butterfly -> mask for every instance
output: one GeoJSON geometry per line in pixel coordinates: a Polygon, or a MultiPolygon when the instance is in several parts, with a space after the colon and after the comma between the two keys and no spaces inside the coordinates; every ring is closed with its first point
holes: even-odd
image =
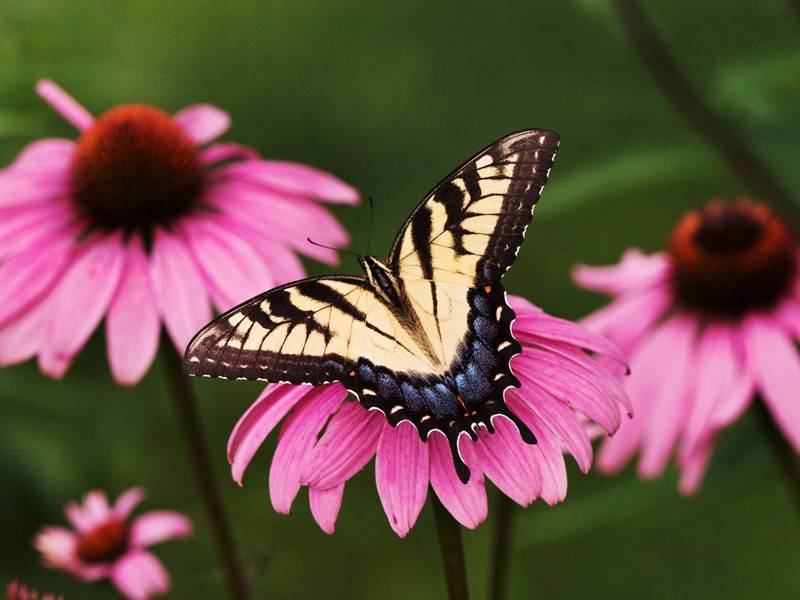
{"type": "Polygon", "coordinates": [[[522,350],[510,331],[516,315],[507,303],[501,279],[514,261],[551,168],[560,140],[553,130],[531,129],[510,134],[484,148],[436,185],[405,220],[384,262],[372,256],[358,256],[365,276],[338,275],[308,278],[272,289],[227,311],[202,329],[188,345],[183,363],[187,374],[221,378],[319,385],[339,381],[369,410],[380,410],[393,426],[409,420],[424,440],[435,430],[448,438],[456,472],[463,482],[469,481],[470,472],[457,447],[461,434],[476,439],[480,426],[493,433],[493,420],[500,414],[515,423],[524,442],[536,443],[535,435],[504,403],[506,389],[520,386],[509,361],[522,350]]]}

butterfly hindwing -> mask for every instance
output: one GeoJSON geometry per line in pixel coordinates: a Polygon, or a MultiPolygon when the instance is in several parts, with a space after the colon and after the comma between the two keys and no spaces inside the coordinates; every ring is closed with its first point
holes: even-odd
{"type": "Polygon", "coordinates": [[[514,261],[532,217],[533,209],[548,178],[559,143],[559,135],[549,130],[532,129],[511,134],[488,146],[457,169],[435,187],[417,207],[407,220],[396,238],[389,257],[389,262],[401,277],[436,280],[470,287],[491,284],[498,281],[514,261]]]}

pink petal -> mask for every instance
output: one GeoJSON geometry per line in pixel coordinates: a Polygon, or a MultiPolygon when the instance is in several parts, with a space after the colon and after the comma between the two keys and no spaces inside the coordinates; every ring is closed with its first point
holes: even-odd
{"type": "Polygon", "coordinates": [[[381,412],[365,410],[357,401],[343,402],[336,414],[331,419],[323,436],[308,454],[301,476],[301,484],[324,489],[337,486],[345,482],[363,468],[375,454],[379,438],[386,420],[381,412]]]}
{"type": "Polygon", "coordinates": [[[797,348],[790,338],[777,327],[775,323],[764,317],[755,316],[746,320],[744,332],[748,365],[756,384],[773,419],[796,451],[800,453],[800,359],[797,348]]]}
{"type": "Polygon", "coordinates": [[[112,509],[114,516],[122,520],[127,520],[133,510],[144,498],[144,493],[143,489],[138,487],[127,490],[117,498],[112,509]]]}
{"type": "Polygon", "coordinates": [[[103,491],[97,490],[93,490],[86,494],[83,501],[83,506],[84,516],[94,525],[102,523],[112,515],[112,511],[107,496],[103,491]]]}
{"type": "MultiPolygon", "coordinates": [[[[656,366],[657,371],[649,372],[643,371],[639,377],[650,378],[654,380],[655,389],[649,394],[639,396],[641,402],[646,402],[651,405],[648,411],[642,443],[642,450],[638,471],[642,477],[654,477],[662,472],[672,453],[679,435],[685,427],[688,417],[688,409],[695,391],[690,376],[692,368],[696,366],[696,352],[692,345],[696,330],[696,325],[693,321],[677,316],[666,322],[660,330],[663,336],[657,351],[658,356],[656,366]]],[[[636,394],[634,387],[634,375],[631,375],[631,395],[636,394]]]]}
{"type": "Polygon", "coordinates": [[[635,248],[626,251],[620,262],[612,266],[600,267],[591,267],[584,265],[579,265],[574,268],[572,273],[573,279],[578,285],[586,289],[615,295],[630,290],[650,285],[665,278],[669,268],[669,258],[663,253],[647,255],[635,248]]]}
{"type": "Polygon", "coordinates": [[[405,537],[415,523],[425,503],[429,479],[429,466],[428,445],[422,442],[414,426],[407,422],[402,422],[395,428],[386,421],[377,447],[375,471],[376,485],[381,502],[391,527],[401,538],[405,537]]]}
{"type": "Polygon", "coordinates": [[[335,533],[335,525],[342,503],[345,484],[342,483],[332,488],[326,489],[319,489],[313,487],[309,489],[309,501],[312,514],[315,520],[319,526],[326,534],[331,535],[335,533]]]}
{"type": "Polygon", "coordinates": [[[526,443],[521,439],[518,429],[509,419],[500,415],[492,421],[496,432],[492,434],[485,430],[479,430],[479,440],[474,446],[484,472],[503,493],[522,506],[529,506],[541,492],[541,481],[533,456],[533,446],[526,443]]]}
{"type": "Polygon", "coordinates": [[[132,521],[130,533],[130,543],[135,546],[145,547],[166,541],[171,539],[189,537],[193,532],[192,522],[182,514],[173,511],[163,510],[147,512],[132,521]]]}
{"type": "Polygon", "coordinates": [[[61,177],[66,181],[69,175],[69,171],[74,154],[76,143],[70,139],[48,138],[31,142],[21,151],[10,168],[17,172],[25,172],[33,174],[61,177]]]}
{"type": "Polygon", "coordinates": [[[182,354],[193,335],[211,319],[211,309],[205,284],[202,276],[183,241],[174,235],[158,228],[155,233],[151,257],[151,279],[157,304],[168,332],[178,351],[182,354]]]}
{"type": "Polygon", "coordinates": [[[288,246],[274,240],[274,236],[270,232],[252,224],[247,224],[224,215],[220,215],[217,219],[220,225],[224,227],[234,234],[245,240],[258,252],[261,261],[268,266],[275,286],[301,279],[306,276],[305,269],[297,254],[288,246]]]}
{"type": "Polygon", "coordinates": [[[5,326],[0,327],[0,365],[9,365],[24,361],[34,356],[47,338],[47,333],[42,325],[48,313],[47,301],[41,300],[27,307],[23,313],[18,315],[5,326]]]}
{"type": "Polygon", "coordinates": [[[317,440],[317,435],[332,414],[344,400],[347,393],[340,383],[312,388],[286,420],[282,427],[278,444],[270,467],[269,482],[271,501],[276,511],[285,514],[290,513],[292,503],[300,487],[300,475],[307,456],[317,440]]]}
{"type": "Polygon", "coordinates": [[[241,486],[245,470],[258,449],[269,434],[281,419],[301,400],[312,390],[305,386],[297,386],[285,384],[274,384],[267,387],[238,421],[229,438],[227,450],[227,456],[231,467],[233,480],[241,486]]]}
{"type": "Polygon", "coordinates": [[[63,376],[73,357],[87,341],[102,319],[110,303],[119,281],[124,263],[121,234],[113,234],[102,239],[83,242],[73,260],[47,300],[48,314],[44,320],[44,327],[47,334],[47,342],[39,349],[39,367],[45,373],[56,378],[63,376]]]}
{"type": "Polygon", "coordinates": [[[319,199],[334,203],[357,205],[360,197],[358,191],[338,178],[328,173],[303,164],[281,161],[254,160],[235,164],[226,169],[225,176],[246,178],[267,188],[292,195],[319,199]]]}
{"type": "Polygon", "coordinates": [[[257,151],[246,146],[235,143],[216,143],[204,149],[200,153],[200,159],[203,165],[209,166],[226,161],[235,160],[259,159],[259,155],[257,151]]]}
{"type": "Polygon", "coordinates": [[[711,323],[706,325],[697,344],[696,355],[691,376],[694,378],[694,393],[689,408],[690,412],[682,439],[680,455],[684,459],[696,452],[699,445],[705,444],[705,440],[716,434],[712,422],[713,416],[719,405],[727,399],[735,388],[743,370],[735,355],[730,328],[724,324],[711,323]]]}
{"type": "Polygon", "coordinates": [[[592,461],[592,448],[586,428],[572,409],[545,391],[531,386],[525,386],[515,391],[516,395],[523,399],[540,420],[547,424],[575,459],[581,471],[585,474],[590,469],[592,461]]]}
{"type": "Polygon", "coordinates": [[[346,246],[349,242],[350,238],[348,233],[328,209],[314,201],[303,198],[292,197],[276,192],[261,190],[251,185],[238,182],[229,182],[211,187],[208,192],[208,201],[225,214],[246,225],[254,226],[271,235],[274,239],[282,241],[304,254],[318,261],[333,265],[338,265],[338,255],[336,251],[308,243],[308,237],[318,243],[335,248],[346,246]]]}
{"type": "Polygon", "coordinates": [[[129,243],[125,251],[126,262],[119,286],[111,303],[106,322],[106,335],[108,358],[113,376],[116,382],[125,385],[134,385],[144,376],[156,355],[160,336],[160,320],[150,279],[149,262],[139,237],[135,236],[129,243]]]}
{"type": "Polygon", "coordinates": [[[14,208],[37,206],[43,204],[58,202],[63,202],[68,191],[67,183],[68,179],[64,174],[49,175],[45,173],[18,170],[11,167],[0,171],[0,211],[5,212],[14,208]]]}
{"type": "Polygon", "coordinates": [[[74,242],[71,233],[66,231],[55,235],[45,243],[29,247],[0,265],[0,280],[3,284],[0,288],[0,326],[6,323],[13,317],[27,308],[29,304],[36,300],[51,289],[54,283],[62,274],[71,257],[71,250],[74,242]]]}
{"type": "MultiPolygon", "coordinates": [[[[536,343],[536,337],[549,339],[569,344],[607,356],[616,360],[622,364],[626,364],[626,359],[617,346],[606,338],[590,331],[578,324],[542,313],[537,313],[530,311],[519,311],[512,330],[514,335],[519,341],[524,343],[531,339],[531,343],[536,343]]],[[[515,297],[509,295],[509,303],[514,310],[518,305],[515,297]]]]}
{"type": "Polygon", "coordinates": [[[39,80],[36,84],[36,91],[42,99],[46,102],[60,115],[68,122],[81,131],[89,129],[94,124],[94,118],[87,110],[55,83],[49,80],[39,80]]]}
{"type": "Polygon", "coordinates": [[[713,446],[713,439],[709,439],[708,443],[698,449],[688,457],[682,461],[679,485],[679,492],[685,496],[692,495],[698,490],[707,469],[713,446]]]}
{"type": "Polygon", "coordinates": [[[123,596],[130,600],[148,600],[154,596],[167,593],[170,588],[170,581],[168,573],[161,562],[152,553],[141,551],[134,551],[121,558],[113,567],[111,571],[111,580],[123,596]]]}
{"type": "Polygon", "coordinates": [[[521,355],[516,356],[513,362],[514,369],[524,386],[532,387],[532,392],[541,389],[588,417],[610,432],[616,431],[620,424],[620,412],[614,399],[601,383],[596,382],[577,367],[551,353],[530,348],[526,348],[521,355]]]}
{"type": "Polygon", "coordinates": [[[273,287],[275,282],[270,272],[257,252],[243,239],[216,223],[212,217],[188,219],[184,226],[189,245],[208,282],[214,304],[222,311],[226,310],[273,287]]]}
{"type": "Polygon", "coordinates": [[[76,556],[77,536],[70,530],[63,527],[52,527],[48,526],[43,528],[38,532],[34,541],[34,546],[42,555],[43,562],[48,566],[58,568],[67,568],[73,565],[76,561],[76,556]]]}
{"type": "Polygon", "coordinates": [[[537,438],[537,443],[531,450],[541,478],[541,498],[550,506],[564,500],[566,496],[568,484],[565,461],[560,447],[553,432],[537,416],[527,404],[514,394],[510,392],[506,397],[507,405],[531,430],[537,438]]]}
{"type": "Polygon", "coordinates": [[[53,237],[68,227],[72,218],[72,208],[65,202],[54,201],[36,204],[32,206],[28,205],[9,208],[0,211],[0,263],[16,254],[34,246],[40,246],[48,244],[53,237]]]}
{"type": "Polygon", "coordinates": [[[488,505],[481,464],[471,441],[463,436],[459,439],[459,448],[463,459],[470,469],[470,478],[466,485],[462,483],[456,473],[449,444],[445,436],[435,429],[428,438],[430,461],[430,476],[431,484],[438,498],[455,519],[466,528],[473,529],[486,519],[488,512],[488,505]]]}
{"type": "Polygon", "coordinates": [[[174,119],[198,145],[209,142],[223,134],[230,127],[230,118],[228,114],[218,108],[208,104],[196,104],[183,109],[174,115],[174,119]]]}

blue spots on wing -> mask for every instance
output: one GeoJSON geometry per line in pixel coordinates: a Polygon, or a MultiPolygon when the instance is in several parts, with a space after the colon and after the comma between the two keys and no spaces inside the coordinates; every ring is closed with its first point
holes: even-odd
{"type": "Polygon", "coordinates": [[[400,388],[406,401],[406,405],[412,412],[417,413],[424,411],[425,407],[425,401],[419,391],[410,383],[404,382],[400,384],[400,388]]]}
{"type": "Polygon", "coordinates": [[[491,344],[494,340],[498,332],[498,326],[496,322],[482,316],[477,316],[473,322],[474,329],[479,338],[488,344],[491,344]]]}
{"type": "Polygon", "coordinates": [[[377,377],[377,393],[383,398],[389,401],[395,401],[403,397],[394,377],[386,373],[379,373],[377,377]]]}
{"type": "Polygon", "coordinates": [[[438,418],[448,418],[458,413],[458,405],[454,393],[442,384],[437,384],[433,386],[426,386],[421,389],[424,398],[429,411],[432,415],[438,418]]]}
{"type": "Polygon", "coordinates": [[[473,308],[481,314],[490,318],[491,314],[491,307],[488,299],[486,296],[476,293],[471,297],[471,303],[473,308]]]}
{"type": "Polygon", "coordinates": [[[375,385],[375,374],[373,368],[367,364],[363,363],[358,366],[358,373],[361,378],[363,383],[371,386],[375,385]]]}
{"type": "Polygon", "coordinates": [[[493,353],[479,340],[473,340],[470,347],[471,347],[473,356],[471,362],[475,362],[486,372],[488,372],[498,363],[493,353]]]}
{"type": "Polygon", "coordinates": [[[459,393],[469,405],[473,405],[483,400],[491,391],[491,383],[488,378],[474,363],[469,363],[463,372],[456,376],[457,389],[459,393]]]}

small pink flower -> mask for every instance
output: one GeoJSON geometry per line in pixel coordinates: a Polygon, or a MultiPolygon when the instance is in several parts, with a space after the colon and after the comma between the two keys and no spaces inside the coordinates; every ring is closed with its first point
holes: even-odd
{"type": "Polygon", "coordinates": [[[143,498],[143,492],[136,487],[120,495],[113,506],[109,505],[106,494],[100,491],[92,491],[85,496],[83,504],[69,503],[65,511],[73,529],[47,526],[41,529],[34,542],[46,567],[63,571],[89,582],[109,579],[125,597],[131,600],[144,600],[166,593],[170,587],[169,576],[164,566],[147,548],[152,545],[175,538],[184,538],[192,534],[192,522],[177,512],[161,510],[149,512],[131,520],[131,512],[143,498]]]}
{"type": "Polygon", "coordinates": [[[435,429],[425,443],[409,421],[392,427],[382,413],[365,410],[339,383],[316,387],[281,384],[268,386],[237,424],[227,444],[233,479],[241,485],[244,472],[258,448],[278,423],[285,418],[269,474],[270,495],[274,509],[287,515],[301,486],[308,486],[311,512],[325,533],[333,533],[346,483],[374,457],[377,491],[392,528],[402,538],[412,529],[427,497],[429,483],[443,504],[461,524],[472,529],[486,519],[488,511],[484,475],[512,499],[524,507],[539,498],[552,505],[566,497],[567,479],[562,449],[569,450],[584,474],[591,467],[592,449],[583,419],[588,418],[611,434],[620,426],[619,405],[627,402],[620,380],[622,355],[613,344],[575,324],[550,316],[520,297],[508,297],[516,316],[512,331],[524,350],[512,360],[512,366],[523,387],[509,389],[505,397],[509,409],[533,432],[539,442],[535,445],[524,443],[514,422],[501,415],[493,421],[495,433],[480,429],[475,443],[466,435],[459,438],[459,451],[472,472],[466,485],[458,478],[447,438],[435,429]],[[614,371],[606,367],[600,356],[615,364],[614,371]]]}
{"type": "Polygon", "coordinates": [[[703,209],[687,213],[670,236],[669,253],[646,255],[630,249],[618,264],[610,267],[578,267],[573,276],[582,287],[614,295],[613,303],[585,318],[584,324],[616,341],[630,358],[632,373],[626,384],[637,416],[603,446],[599,458],[600,469],[616,472],[639,450],[639,474],[650,479],[660,474],[677,448],[677,465],[681,472],[680,491],[689,495],[697,490],[704,474],[718,433],[739,418],[758,393],[786,438],[800,453],[800,356],[795,342],[800,336],[800,254],[788,226],[765,205],[742,200],[735,203],[712,202],[703,209]]]}
{"type": "Polygon", "coordinates": [[[192,105],[171,117],[157,108],[143,105],[120,105],[95,118],[51,81],[40,81],[36,88],[41,97],[81,132],[78,140],[46,139],[27,145],[12,165],[0,172],[0,335],[0,365],[16,363],[38,355],[40,370],[53,377],[62,377],[74,357],[105,316],[109,364],[116,382],[129,385],[138,382],[148,369],[157,350],[161,322],[181,353],[194,332],[210,319],[212,304],[222,311],[267,288],[301,277],[304,272],[296,251],[332,265],[338,262],[336,251],[306,243],[308,235],[327,246],[340,247],[348,243],[348,234],[318,199],[333,203],[356,204],[358,192],[337,178],[302,164],[262,160],[253,149],[229,142],[208,144],[228,129],[229,115],[210,105],[192,105]]]}
{"type": "Polygon", "coordinates": [[[63,596],[58,596],[48,593],[40,594],[38,591],[16,581],[12,581],[7,585],[6,594],[6,600],[64,600],[63,596]]]}

